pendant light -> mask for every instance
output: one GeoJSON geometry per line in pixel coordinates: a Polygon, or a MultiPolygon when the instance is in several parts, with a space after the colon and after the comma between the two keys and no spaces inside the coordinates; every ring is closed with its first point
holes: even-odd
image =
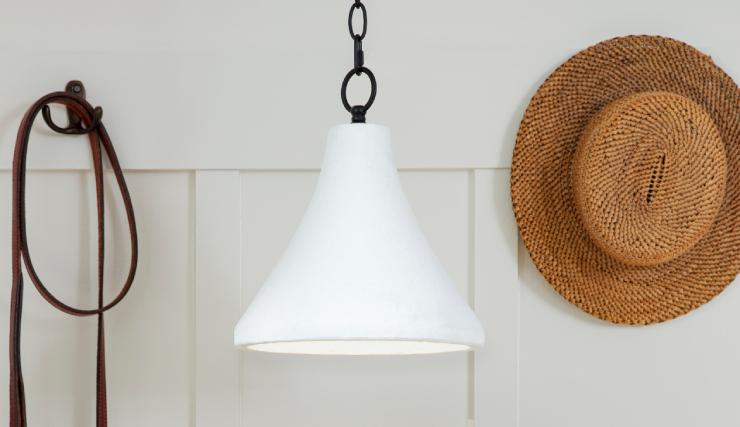
{"type": "Polygon", "coordinates": [[[484,334],[480,322],[462,297],[428,244],[405,197],[393,159],[389,128],[365,122],[365,116],[375,97],[377,85],[373,73],[365,67],[362,43],[367,31],[367,10],[360,1],[356,0],[349,10],[349,30],[354,42],[355,67],[346,74],[341,89],[342,103],[352,115],[352,123],[330,128],[323,164],[314,195],[296,232],[286,250],[236,326],[234,333],[235,345],[244,349],[281,353],[324,354],[408,354],[438,353],[474,349],[483,346],[484,334]],[[366,74],[371,84],[371,94],[366,104],[350,106],[346,96],[347,85],[352,76],[366,74]],[[363,25],[361,33],[354,33],[353,13],[361,10],[363,25]]]}

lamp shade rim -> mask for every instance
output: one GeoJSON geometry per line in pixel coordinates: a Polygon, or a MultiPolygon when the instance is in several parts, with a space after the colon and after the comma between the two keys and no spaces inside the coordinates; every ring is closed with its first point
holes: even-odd
{"type": "Polygon", "coordinates": [[[483,343],[456,342],[438,339],[388,337],[376,338],[359,337],[349,338],[317,338],[241,343],[235,343],[239,349],[255,352],[270,353],[315,355],[407,355],[436,354],[474,351],[482,348],[483,343]]]}

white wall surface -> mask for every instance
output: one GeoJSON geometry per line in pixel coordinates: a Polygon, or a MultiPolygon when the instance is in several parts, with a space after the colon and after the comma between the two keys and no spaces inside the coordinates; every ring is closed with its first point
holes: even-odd
{"type": "MultiPolygon", "coordinates": [[[[365,43],[367,64],[378,76],[379,94],[368,120],[391,126],[404,188],[430,242],[485,324],[488,343],[479,353],[410,357],[322,357],[238,353],[231,345],[232,327],[286,245],[311,195],[328,126],[349,119],[339,103],[339,83],[351,64],[351,43],[345,27],[349,1],[294,2],[217,0],[41,1],[4,0],[0,5],[0,171],[0,261],[0,275],[9,284],[0,295],[0,331],[7,331],[9,289],[10,167],[14,136],[24,109],[37,98],[76,77],[84,81],[92,104],[104,106],[104,119],[127,173],[140,230],[140,264],[135,285],[127,299],[107,316],[110,426],[319,426],[450,427],[739,426],[740,417],[740,286],[733,285],[705,306],[679,319],[648,327],[618,327],[585,315],[550,289],[519,243],[510,205],[508,181],[510,158],[518,123],[531,95],[549,72],[575,52],[601,40],[625,34],[660,34],[684,40],[712,56],[730,75],[740,80],[740,4],[732,1],[626,0],[619,2],[578,1],[413,1],[366,0],[371,25],[365,43]]],[[[54,135],[39,121],[31,143],[28,200],[30,246],[40,274],[66,302],[93,305],[95,292],[94,200],[86,145],[79,139],[54,135]]],[[[72,318],[54,311],[29,287],[24,311],[23,359],[31,426],[93,426],[95,320],[72,318]]],[[[121,282],[129,255],[121,206],[109,184],[108,294],[121,282]]],[[[0,386],[0,417],[7,416],[7,389],[0,386]]],[[[0,363],[0,379],[7,379],[7,363],[0,363]]],[[[359,101],[363,86],[352,88],[359,101]]]]}

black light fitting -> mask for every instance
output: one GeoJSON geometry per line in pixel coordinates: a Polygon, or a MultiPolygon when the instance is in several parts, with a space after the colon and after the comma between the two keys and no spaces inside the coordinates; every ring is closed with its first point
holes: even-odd
{"type": "Polygon", "coordinates": [[[355,0],[350,8],[348,20],[349,33],[353,40],[354,44],[354,66],[346,75],[343,80],[341,87],[341,100],[346,110],[352,114],[352,123],[366,123],[366,113],[373,103],[375,99],[377,91],[377,85],[375,77],[371,70],[364,66],[364,52],[362,46],[362,42],[366,35],[368,26],[367,11],[365,5],[359,0],[355,0]],[[353,75],[359,76],[363,74],[367,75],[371,86],[371,91],[367,102],[363,105],[357,105],[351,106],[347,99],[347,86],[353,75]],[[359,9],[362,14],[362,32],[356,34],[353,23],[354,14],[359,9]]]}

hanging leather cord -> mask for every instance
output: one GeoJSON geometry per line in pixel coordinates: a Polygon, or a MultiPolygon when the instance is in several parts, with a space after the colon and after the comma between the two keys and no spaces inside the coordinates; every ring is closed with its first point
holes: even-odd
{"type": "Polygon", "coordinates": [[[30,107],[23,118],[18,131],[14,155],[12,178],[12,292],[11,296],[9,357],[10,365],[10,386],[9,401],[10,427],[25,427],[27,423],[23,378],[21,368],[21,320],[23,297],[23,279],[21,265],[22,259],[29,278],[44,299],[60,311],[76,316],[98,316],[96,391],[96,427],[107,427],[107,413],[104,326],[103,313],[118,304],[128,292],[134,279],[137,263],[137,236],[134,214],[130,197],[119,162],[107,132],[101,121],[102,109],[93,107],[81,96],[72,92],[80,92],[81,85],[78,81],[79,86],[73,91],[51,93],[41,98],[30,107]],[[53,130],[66,134],[87,134],[92,155],[95,182],[97,211],[98,261],[97,277],[98,283],[98,295],[97,308],[89,309],[76,308],[64,303],[54,296],[42,282],[35,270],[28,246],[25,206],[26,163],[29,139],[33,123],[39,112],[43,114],[45,120],[53,130]],[[130,231],[131,257],[127,278],[117,296],[105,305],[103,298],[104,254],[104,188],[103,151],[108,158],[123,201],[130,231]],[[77,117],[82,123],[74,123],[70,119],[70,126],[63,129],[52,122],[48,104],[61,104],[71,111],[70,117],[77,117]]]}

